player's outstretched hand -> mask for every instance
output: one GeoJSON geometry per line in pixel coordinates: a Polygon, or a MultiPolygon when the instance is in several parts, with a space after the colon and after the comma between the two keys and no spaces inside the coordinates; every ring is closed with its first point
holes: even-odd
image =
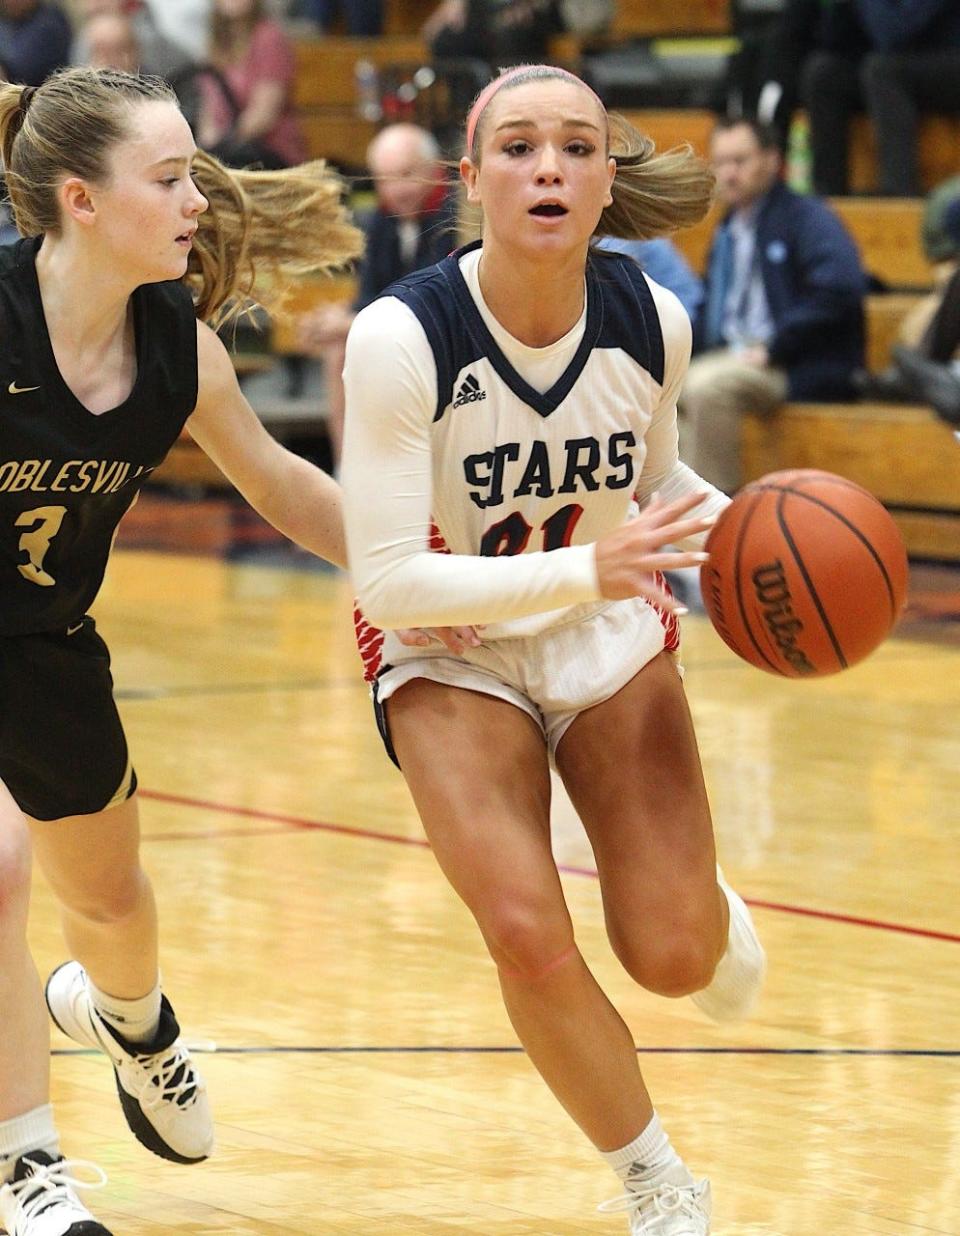
{"type": "Polygon", "coordinates": [[[679,602],[656,582],[655,572],[702,565],[710,555],[697,551],[678,551],[662,552],[663,547],[708,530],[717,516],[689,517],[689,512],[702,504],[708,494],[698,493],[665,503],[656,493],[636,518],[596,542],[596,562],[601,595],[612,600],[641,596],[670,612],[684,609],[679,602]]]}
{"type": "Polygon", "coordinates": [[[435,641],[440,641],[451,653],[460,654],[468,647],[479,647],[481,640],[477,628],[472,626],[457,626],[453,627],[398,629],[396,634],[402,644],[413,647],[424,647],[435,641]]]}

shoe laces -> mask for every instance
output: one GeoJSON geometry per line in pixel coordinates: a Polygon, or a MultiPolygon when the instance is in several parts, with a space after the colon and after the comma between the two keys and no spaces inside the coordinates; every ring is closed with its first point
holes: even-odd
{"type": "Polygon", "coordinates": [[[53,1205],[69,1206],[75,1210],[77,1219],[89,1218],[89,1214],[73,1194],[74,1189],[100,1189],[108,1183],[106,1173],[97,1165],[89,1161],[57,1159],[49,1163],[26,1154],[22,1160],[31,1169],[22,1179],[10,1182],[6,1186],[17,1199],[22,1218],[29,1222],[53,1205]],[[75,1174],[78,1169],[93,1174],[93,1180],[84,1180],[75,1174]]]}
{"type": "Polygon", "coordinates": [[[673,1218],[690,1220],[688,1225],[680,1227],[672,1226],[669,1230],[670,1236],[702,1236],[704,1213],[699,1203],[699,1191],[696,1185],[679,1186],[662,1182],[640,1182],[631,1185],[626,1193],[599,1205],[597,1211],[607,1213],[627,1213],[630,1217],[634,1236],[647,1232],[652,1234],[662,1229],[663,1221],[673,1218]],[[642,1220],[640,1226],[633,1225],[636,1219],[642,1220]]]}
{"type": "Polygon", "coordinates": [[[137,1098],[142,1108],[155,1108],[164,1103],[173,1103],[182,1108],[189,1105],[201,1087],[200,1079],[195,1072],[187,1049],[178,1042],[168,1054],[137,1054],[133,1057],[143,1069],[152,1088],[137,1098]]]}

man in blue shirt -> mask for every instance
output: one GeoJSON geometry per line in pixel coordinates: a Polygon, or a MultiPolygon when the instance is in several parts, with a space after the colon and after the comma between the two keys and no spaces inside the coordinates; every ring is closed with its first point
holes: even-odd
{"type": "Polygon", "coordinates": [[[770,413],[786,399],[830,401],[852,398],[851,374],[863,365],[864,347],[863,299],[867,283],[855,244],[838,218],[821,199],[794,194],[781,182],[781,156],[775,132],[749,119],[720,121],[711,139],[710,157],[717,177],[717,195],[729,211],[716,230],[708,259],[705,302],[695,326],[695,352],[680,399],[682,458],[705,478],[730,493],[740,485],[740,423],[743,412],[770,413]]]}

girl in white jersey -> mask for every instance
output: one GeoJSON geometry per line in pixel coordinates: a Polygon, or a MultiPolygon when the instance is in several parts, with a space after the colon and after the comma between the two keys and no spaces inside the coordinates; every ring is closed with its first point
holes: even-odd
{"type": "Polygon", "coordinates": [[[227,351],[207,322],[255,291],[255,274],[277,290],[288,274],[340,264],[358,252],[360,237],[341,209],[339,184],[318,163],[280,173],[231,173],[198,151],[173,94],[161,80],[74,68],[34,88],[0,85],[0,153],[22,241],[0,250],[0,969],[0,1228],[13,1236],[110,1236],[80,1200],[70,1164],[63,1161],[49,1101],[49,1036],[44,994],[26,942],[31,844],[59,903],[72,958],[47,983],[48,1009],[66,1034],[110,1057],[126,1119],[142,1145],[169,1160],[198,1163],[212,1151],[213,1127],[204,1084],[178,1037],[177,1021],[159,986],[156,906],[149,881],[140,865],[136,781],[112,695],[108,652],[86,610],[98,590],[117,523],[184,427],[267,520],[309,549],[339,564],[344,562],[338,487],[331,479],[272,440],[242,395],[227,351]]]}
{"type": "Polygon", "coordinates": [[[527,1053],[561,1103],[620,1176],[626,1192],[609,1207],[627,1212],[632,1234],[703,1236],[709,1231],[710,1185],[693,1178],[668,1141],[641,1077],[631,1034],[578,952],[549,841],[549,756],[553,759],[595,849],[610,943],[635,981],[665,996],[691,995],[714,1018],[743,1016],[759,992],[765,960],[744,903],[718,877],[710,815],[695,740],[676,662],[676,609],[658,571],[700,563],[706,531],[727,500],[678,461],[675,404],[690,351],[690,324],[673,295],[649,283],[629,259],[589,252],[594,234],[643,237],[697,220],[710,202],[710,175],[686,152],[653,158],[651,144],[608,118],[598,97],[576,77],[549,66],[522,66],[495,79],[471,108],[461,172],[469,200],[483,208],[483,241],[392,287],[357,317],[347,345],[347,418],[343,473],[349,556],[363,618],[359,634],[385,740],[406,777],[434,851],[448,879],[474,915],[498,971],[505,1006],[527,1053]],[[396,628],[466,623],[461,650],[400,645],[396,628]]]}

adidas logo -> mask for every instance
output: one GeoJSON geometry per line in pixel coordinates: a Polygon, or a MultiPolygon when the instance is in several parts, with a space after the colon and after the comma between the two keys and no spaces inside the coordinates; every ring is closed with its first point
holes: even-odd
{"type": "Polygon", "coordinates": [[[457,392],[457,396],[453,403],[453,408],[457,408],[469,403],[480,401],[486,399],[486,392],[480,388],[479,382],[472,373],[467,375],[457,392]]]}

